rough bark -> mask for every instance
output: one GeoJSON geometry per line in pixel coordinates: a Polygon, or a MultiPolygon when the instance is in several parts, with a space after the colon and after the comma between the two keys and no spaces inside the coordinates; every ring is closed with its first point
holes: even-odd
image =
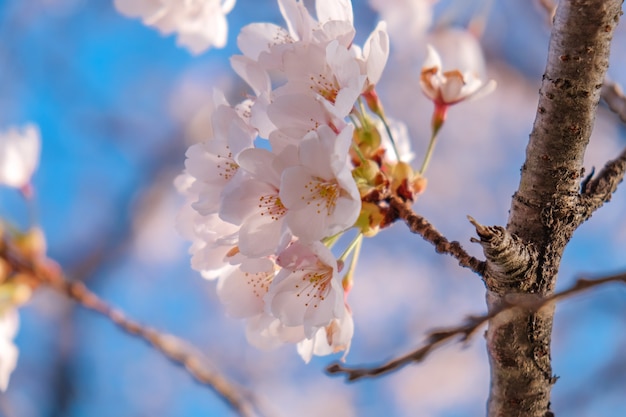
{"type": "MultiPolygon", "coordinates": [[[[541,86],[537,114],[526,152],[526,160],[522,168],[520,185],[512,200],[507,228],[488,228],[475,224],[487,258],[485,281],[488,291],[487,301],[490,311],[513,297],[522,297],[526,294],[549,295],[553,291],[563,250],[581,220],[581,187],[583,155],[591,134],[602,85],[608,65],[610,42],[621,13],[622,0],[561,0],[555,14],[546,69],[541,86]],[[509,242],[504,248],[499,248],[503,241],[509,242]]],[[[538,312],[501,317],[490,321],[486,337],[491,369],[491,386],[488,408],[488,417],[550,417],[550,390],[556,380],[551,370],[550,349],[553,309],[543,309],[538,312]]]]}

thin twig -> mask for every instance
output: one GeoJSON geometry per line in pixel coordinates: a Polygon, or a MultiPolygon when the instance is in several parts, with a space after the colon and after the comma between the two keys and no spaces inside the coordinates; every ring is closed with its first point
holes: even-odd
{"type": "Polygon", "coordinates": [[[606,77],[605,78],[601,91],[601,96],[608,106],[610,110],[617,114],[622,122],[626,123],[626,97],[620,85],[606,77]]]}
{"type": "Polygon", "coordinates": [[[595,178],[591,178],[584,183],[581,196],[581,205],[580,203],[581,214],[580,223],[584,222],[600,207],[606,202],[610,201],[611,197],[623,179],[626,172],[626,147],[617,158],[608,162],[598,174],[595,178]]]}
{"type": "Polygon", "coordinates": [[[338,363],[330,365],[327,369],[328,374],[346,374],[348,381],[354,381],[362,378],[375,377],[397,370],[411,363],[423,361],[431,351],[458,336],[460,341],[467,341],[485,323],[507,312],[511,313],[515,310],[532,313],[563,299],[591,288],[614,282],[620,282],[626,284],[626,273],[591,280],[579,278],[574,285],[568,289],[545,297],[533,294],[510,294],[498,308],[494,308],[491,312],[480,316],[469,316],[464,323],[455,327],[434,331],[429,333],[425,344],[420,348],[398,358],[392,360],[380,366],[370,367],[346,367],[338,363]]]}
{"type": "Polygon", "coordinates": [[[157,331],[128,318],[119,309],[113,308],[91,291],[82,282],[67,280],[59,269],[24,258],[8,241],[0,240],[0,259],[7,261],[14,271],[28,275],[41,283],[49,286],[72,299],[85,308],[104,316],[130,335],[136,336],[144,340],[173,362],[183,367],[195,379],[200,383],[210,388],[221,398],[239,415],[243,417],[252,417],[257,415],[250,393],[245,393],[242,388],[229,381],[217,371],[210,368],[197,351],[187,342],[175,336],[157,331]]]}
{"type": "Polygon", "coordinates": [[[450,241],[444,236],[431,224],[421,216],[417,214],[405,203],[396,197],[392,197],[389,201],[391,208],[397,213],[397,217],[405,221],[411,232],[420,235],[427,241],[434,245],[437,252],[451,255],[458,261],[461,266],[465,267],[482,276],[484,275],[485,263],[471,256],[466,252],[458,241],[450,241]]]}

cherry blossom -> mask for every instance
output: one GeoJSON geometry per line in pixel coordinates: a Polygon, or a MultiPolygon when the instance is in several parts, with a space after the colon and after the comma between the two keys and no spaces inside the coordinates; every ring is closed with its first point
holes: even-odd
{"type": "Polygon", "coordinates": [[[177,177],[175,184],[179,192],[186,196],[186,202],[179,213],[176,224],[176,228],[181,235],[192,242],[189,252],[192,256],[191,261],[192,268],[200,272],[205,279],[215,279],[223,274],[228,273],[237,267],[228,261],[237,253],[238,227],[220,219],[218,213],[203,215],[193,208],[193,203],[199,194],[198,188],[203,187],[200,183],[186,172],[177,177]]]}
{"type": "Polygon", "coordinates": [[[223,275],[218,282],[217,293],[227,313],[231,316],[237,318],[246,318],[256,316],[263,313],[265,305],[263,300],[275,275],[276,266],[272,260],[268,258],[263,258],[259,259],[249,259],[245,260],[234,270],[231,273],[223,275]]]}
{"type": "Polygon", "coordinates": [[[261,349],[273,349],[285,343],[298,343],[304,340],[306,337],[304,333],[304,326],[286,326],[281,321],[270,314],[266,313],[262,313],[250,318],[246,322],[246,337],[249,343],[261,349]]]}
{"type": "Polygon", "coordinates": [[[293,234],[306,241],[318,240],[338,233],[352,226],[358,217],[361,205],[360,195],[351,173],[351,167],[347,157],[354,127],[348,124],[338,136],[327,126],[321,126],[317,131],[311,132],[302,140],[299,149],[300,165],[288,168],[283,173],[279,195],[282,202],[287,209],[286,220],[293,234]]]}
{"type": "Polygon", "coordinates": [[[239,248],[242,254],[251,257],[260,257],[269,255],[278,251],[286,246],[291,241],[291,235],[284,220],[287,210],[279,196],[279,190],[282,173],[285,167],[297,164],[297,150],[293,147],[288,147],[279,156],[264,149],[255,148],[244,150],[238,158],[241,168],[237,176],[224,190],[220,212],[221,218],[233,224],[241,225],[239,236],[239,248]]]}
{"type": "Polygon", "coordinates": [[[36,125],[28,124],[20,128],[12,127],[5,131],[0,133],[0,184],[20,189],[26,191],[30,182],[32,176],[38,164],[41,144],[39,131],[36,125]]]}
{"type": "Polygon", "coordinates": [[[9,382],[10,376],[16,366],[18,357],[18,350],[13,341],[19,325],[19,318],[16,310],[12,308],[5,308],[0,313],[0,391],[6,391],[9,382]]]}
{"type": "Polygon", "coordinates": [[[310,339],[306,339],[298,343],[297,348],[299,354],[306,363],[309,363],[313,355],[319,356],[323,356],[343,351],[342,362],[349,352],[352,338],[354,331],[354,324],[352,314],[348,306],[346,304],[344,316],[340,319],[334,319],[325,327],[318,329],[314,336],[310,339]]]}
{"type": "Polygon", "coordinates": [[[309,338],[320,328],[329,325],[332,320],[342,318],[344,314],[344,292],[338,272],[337,262],[330,250],[320,242],[313,242],[309,244],[295,242],[281,253],[277,259],[277,264],[283,268],[276,276],[271,285],[265,298],[266,310],[279,320],[284,326],[304,326],[304,333],[309,338]]]}
{"type": "Polygon", "coordinates": [[[474,73],[457,69],[443,71],[441,59],[438,53],[432,46],[427,45],[428,54],[421,71],[420,84],[425,95],[439,106],[449,106],[468,99],[476,99],[492,92],[496,86],[495,80],[491,80],[485,84],[474,73]]]}
{"type": "Polygon", "coordinates": [[[231,11],[235,4],[235,0],[115,0],[114,4],[119,12],[129,17],[141,18],[145,25],[156,27],[160,32],[166,35],[174,33],[178,34],[177,43],[185,47],[194,54],[199,54],[211,47],[223,48],[227,40],[228,25],[225,16],[231,11]]]}

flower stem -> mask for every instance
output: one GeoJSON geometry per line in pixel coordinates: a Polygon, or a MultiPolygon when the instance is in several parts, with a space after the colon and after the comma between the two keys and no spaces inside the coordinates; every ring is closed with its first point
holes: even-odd
{"type": "Polygon", "coordinates": [[[433,131],[423,162],[419,172],[420,175],[424,175],[425,172],[428,166],[432,156],[434,149],[438,136],[436,131],[433,131]]]}
{"type": "Polygon", "coordinates": [[[354,253],[351,259],[350,265],[342,281],[342,285],[346,294],[349,292],[353,285],[354,270],[355,271],[363,241],[363,234],[360,233],[355,240],[356,242],[354,249],[354,253]]]}
{"type": "Polygon", "coordinates": [[[362,239],[363,238],[363,234],[362,233],[358,233],[338,259],[338,261],[340,261],[344,262],[347,258],[354,250],[357,246],[360,248],[360,243],[359,243],[362,239]]]}
{"type": "Polygon", "coordinates": [[[379,114],[377,112],[377,115],[381,120],[382,121],[389,138],[392,146],[392,148],[396,157],[397,161],[401,160],[399,151],[398,150],[389,125],[385,116],[383,112],[379,114]]]}
{"type": "Polygon", "coordinates": [[[438,133],[446,120],[447,114],[448,105],[435,103],[435,108],[432,119],[431,124],[432,128],[432,132],[429,144],[421,167],[419,173],[419,174],[423,176],[430,162],[438,136],[438,133]]]}

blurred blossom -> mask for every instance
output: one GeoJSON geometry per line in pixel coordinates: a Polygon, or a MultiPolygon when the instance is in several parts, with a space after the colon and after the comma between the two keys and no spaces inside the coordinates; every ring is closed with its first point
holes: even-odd
{"type": "Polygon", "coordinates": [[[394,46],[398,51],[409,53],[416,48],[416,42],[421,42],[432,22],[433,18],[433,6],[436,0],[370,0],[371,7],[379,13],[381,18],[387,23],[387,31],[388,31],[394,46]]]}
{"type": "Polygon", "coordinates": [[[228,26],[225,15],[231,11],[235,4],[235,0],[114,0],[115,6],[119,12],[129,17],[141,18],[145,25],[156,27],[162,34],[167,35],[177,32],[178,36],[177,43],[186,48],[194,54],[200,54],[213,46],[219,48],[225,47],[227,39],[228,26]]]}
{"type": "Polygon", "coordinates": [[[9,381],[10,376],[16,366],[18,357],[18,350],[13,341],[19,325],[19,318],[16,310],[11,308],[0,310],[0,391],[6,391],[9,381]]]}
{"type": "Polygon", "coordinates": [[[482,48],[478,38],[469,31],[461,28],[454,28],[447,27],[436,29],[427,35],[425,42],[433,46],[446,66],[446,68],[456,68],[467,72],[471,72],[481,79],[486,77],[485,64],[485,60],[482,48]]]}
{"type": "Polygon", "coordinates": [[[40,134],[38,128],[34,125],[28,124],[20,128],[12,127],[5,131],[0,133],[0,184],[16,188],[23,189],[29,185],[32,176],[38,164],[41,144],[40,143],[40,134]]]}

